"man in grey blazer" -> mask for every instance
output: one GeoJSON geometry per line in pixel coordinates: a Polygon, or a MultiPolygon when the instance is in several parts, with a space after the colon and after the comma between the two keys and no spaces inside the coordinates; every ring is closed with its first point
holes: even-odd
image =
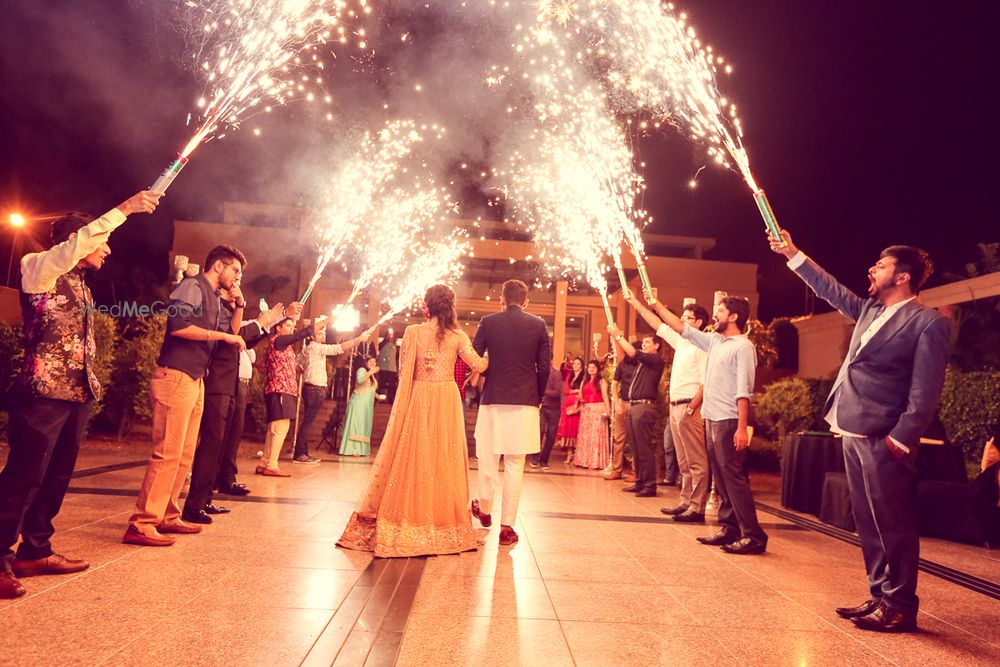
{"type": "Polygon", "coordinates": [[[788,258],[788,266],[819,296],[856,324],[847,354],[824,408],[832,431],[841,433],[852,507],[868,576],[870,599],[859,606],[835,609],[861,629],[892,632],[910,631],[916,629],[919,544],[913,501],[916,470],[915,461],[919,440],[937,408],[947,362],[951,324],[947,318],[917,302],[917,295],[934,267],[925,251],[908,246],[890,246],[869,270],[868,299],[854,294],[797,249],[784,229],[781,240],[769,235],[772,250],[788,258]]]}

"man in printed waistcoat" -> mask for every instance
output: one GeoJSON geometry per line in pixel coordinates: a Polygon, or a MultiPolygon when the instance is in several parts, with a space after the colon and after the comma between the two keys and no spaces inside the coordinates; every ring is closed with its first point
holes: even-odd
{"type": "Polygon", "coordinates": [[[129,214],[154,211],[160,194],[143,190],[99,218],[80,213],[71,213],[52,223],[53,248],[21,258],[21,298],[24,338],[24,357],[22,367],[9,391],[9,454],[0,478],[0,598],[17,598],[26,592],[18,578],[44,574],[65,574],[86,570],[88,563],[54,553],[50,540],[54,533],[53,520],[61,507],[90,415],[92,403],[101,398],[101,388],[93,369],[96,347],[93,324],[94,300],[84,278],[87,270],[99,270],[111,252],[107,242],[110,233],[124,223],[129,214]],[[20,534],[22,539],[15,556],[12,549],[20,534]]]}

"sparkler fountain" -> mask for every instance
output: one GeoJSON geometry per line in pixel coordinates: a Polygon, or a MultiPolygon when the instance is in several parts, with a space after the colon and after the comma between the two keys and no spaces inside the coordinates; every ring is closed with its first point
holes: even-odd
{"type": "MultiPolygon", "coordinates": [[[[348,26],[343,23],[371,12],[366,0],[357,0],[357,9],[346,0],[188,0],[185,4],[196,14],[193,40],[199,43],[195,57],[205,81],[206,92],[198,102],[200,123],[191,139],[151,186],[154,191],[165,192],[189,160],[191,154],[199,145],[214,136],[224,127],[237,127],[249,115],[272,110],[269,102],[281,105],[294,98],[314,99],[315,93],[308,88],[322,84],[322,76],[298,75],[298,71],[308,66],[322,71],[323,66],[315,47],[333,41],[344,43],[350,41],[348,26]],[[314,51],[310,58],[303,55],[310,50],[314,51]]],[[[366,48],[363,28],[352,32],[357,36],[359,48],[366,48]]],[[[330,104],[333,99],[327,95],[323,98],[330,104]]]]}
{"type": "Polygon", "coordinates": [[[717,81],[719,70],[729,73],[733,70],[711,47],[702,43],[684,13],[679,13],[674,5],[656,0],[576,0],[572,2],[548,0],[540,5],[537,17],[540,23],[572,23],[572,31],[586,42],[578,57],[604,70],[614,105],[624,112],[649,111],[658,118],[657,127],[664,121],[684,126],[692,140],[708,144],[709,155],[719,164],[735,166],[748,186],[768,230],[777,238],[781,238],[774,213],[764,191],[757,183],[751,171],[748,154],[742,142],[743,129],[735,107],[720,94],[717,81]]]}

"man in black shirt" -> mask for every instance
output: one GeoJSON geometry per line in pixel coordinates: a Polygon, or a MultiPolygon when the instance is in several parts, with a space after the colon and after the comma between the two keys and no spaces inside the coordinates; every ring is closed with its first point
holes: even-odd
{"type": "Polygon", "coordinates": [[[620,385],[621,399],[629,403],[628,428],[629,439],[632,444],[635,461],[636,481],[632,486],[626,487],[624,491],[635,492],[637,497],[656,497],[656,462],[653,447],[654,429],[657,418],[656,404],[659,386],[665,363],[661,357],[659,340],[653,336],[645,336],[642,340],[641,349],[637,350],[622,334],[620,330],[610,324],[608,331],[616,347],[625,352],[621,364],[623,381],[620,385]]]}

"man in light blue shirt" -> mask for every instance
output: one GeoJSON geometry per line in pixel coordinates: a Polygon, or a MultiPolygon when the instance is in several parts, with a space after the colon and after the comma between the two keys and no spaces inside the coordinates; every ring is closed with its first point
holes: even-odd
{"type": "MultiPolygon", "coordinates": [[[[768,537],[758,523],[747,471],[748,424],[749,406],[755,379],[756,355],[754,346],[745,333],[749,312],[749,303],[743,298],[727,296],[714,308],[715,332],[698,331],[666,309],[657,309],[668,326],[707,353],[702,407],[710,465],[722,502],[717,516],[722,529],[712,537],[698,539],[702,544],[719,545],[725,552],[736,554],[759,554],[765,551],[768,537]]],[[[647,291],[646,298],[655,308],[657,300],[647,291]]]]}

